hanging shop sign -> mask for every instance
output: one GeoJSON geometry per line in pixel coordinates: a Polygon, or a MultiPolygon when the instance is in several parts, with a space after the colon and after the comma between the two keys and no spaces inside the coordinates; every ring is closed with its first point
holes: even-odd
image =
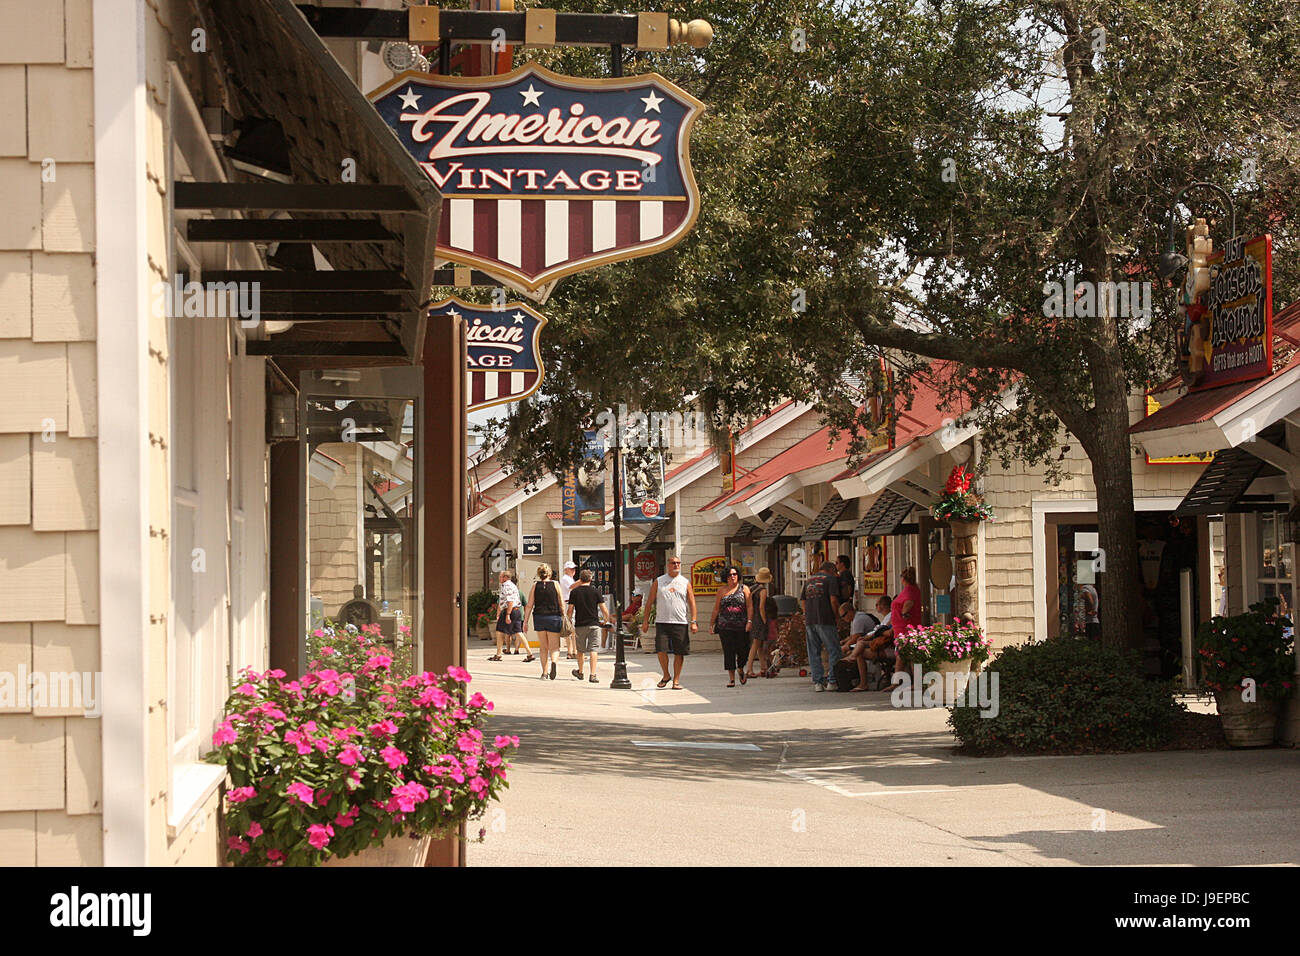
{"type": "Polygon", "coordinates": [[[872,535],[862,539],[861,551],[863,562],[861,576],[863,595],[887,595],[887,544],[884,536],[872,535]]]}
{"type": "Polygon", "coordinates": [[[576,549],[573,553],[573,559],[578,567],[578,571],[588,570],[592,572],[592,585],[602,594],[610,594],[614,593],[615,566],[618,560],[618,553],[612,550],[582,551],[576,549]]]}
{"type": "Polygon", "coordinates": [[[1203,367],[1191,388],[1198,390],[1269,376],[1272,371],[1272,315],[1271,236],[1266,234],[1252,238],[1235,237],[1224,244],[1224,248],[1208,258],[1211,276],[1208,288],[1186,307],[1184,339],[1192,350],[1198,346],[1203,350],[1203,367]]]}
{"type": "MultiPolygon", "coordinates": [[[[1146,463],[1159,465],[1166,464],[1205,464],[1213,460],[1216,452],[1203,452],[1154,458],[1149,455],[1146,456],[1146,463]]],[[[1148,393],[1145,397],[1145,416],[1149,417],[1159,410],[1162,405],[1148,393]]]]}
{"type": "Polygon", "coordinates": [[[544,379],[544,367],[540,354],[540,334],[548,319],[529,307],[518,302],[487,306],[470,303],[452,297],[430,306],[430,314],[465,319],[467,342],[467,407],[470,412],[500,404],[521,400],[537,391],[544,379]]]}
{"type": "Polygon", "coordinates": [[[605,472],[603,460],[605,446],[603,434],[597,430],[583,432],[586,443],[584,454],[586,461],[582,466],[568,472],[561,490],[562,522],[564,526],[593,525],[603,526],[605,521],[605,472]]]}
{"type": "Polygon", "coordinates": [[[735,464],[734,435],[728,430],[726,446],[718,450],[721,479],[721,488],[724,493],[734,492],[736,475],[735,464]]]}
{"type": "Polygon", "coordinates": [[[716,595],[723,582],[722,577],[728,564],[727,557],[718,555],[701,559],[693,564],[691,568],[691,584],[696,597],[716,595]]]}
{"type": "Polygon", "coordinates": [[[628,465],[624,475],[624,494],[622,520],[636,522],[663,520],[664,484],[664,469],[662,455],[656,455],[651,459],[628,465]]]}
{"type": "Polygon", "coordinates": [[[373,105],[445,198],[435,254],[516,281],[530,290],[568,274],[666,249],[684,237],[698,217],[699,196],[689,162],[689,134],[704,104],[653,72],[625,78],[583,79],[558,75],[532,62],[495,77],[453,77],[406,71],[369,95],[373,105]]]}

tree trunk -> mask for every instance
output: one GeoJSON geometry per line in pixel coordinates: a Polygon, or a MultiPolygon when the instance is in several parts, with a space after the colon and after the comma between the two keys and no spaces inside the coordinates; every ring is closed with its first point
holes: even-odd
{"type": "Polygon", "coordinates": [[[1090,435],[1081,441],[1090,458],[1096,490],[1100,554],[1098,558],[1100,610],[1103,642],[1109,646],[1139,649],[1142,635],[1141,607],[1136,584],[1139,578],[1138,549],[1132,478],[1132,454],[1128,431],[1127,390],[1120,370],[1116,381],[1097,389],[1097,401],[1090,435]]]}

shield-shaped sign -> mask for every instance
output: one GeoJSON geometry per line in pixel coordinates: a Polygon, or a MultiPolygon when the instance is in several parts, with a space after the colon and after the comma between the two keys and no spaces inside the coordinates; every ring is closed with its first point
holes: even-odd
{"type": "Polygon", "coordinates": [[[522,399],[539,389],[544,377],[544,368],[539,351],[541,331],[547,321],[545,317],[520,302],[486,306],[463,302],[454,296],[430,306],[429,314],[464,318],[467,326],[467,410],[472,411],[522,399]]]}
{"type": "Polygon", "coordinates": [[[666,249],[678,241],[693,227],[700,200],[689,162],[689,133],[704,104],[656,74],[594,80],[565,77],[530,63],[506,74],[490,77],[448,77],[407,71],[369,95],[374,106],[445,197],[436,255],[515,280],[530,290],[573,272],[666,249]]]}

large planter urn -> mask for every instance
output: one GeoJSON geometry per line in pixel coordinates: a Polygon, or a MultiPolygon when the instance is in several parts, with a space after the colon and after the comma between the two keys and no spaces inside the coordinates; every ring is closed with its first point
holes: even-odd
{"type": "Polygon", "coordinates": [[[484,625],[479,627],[475,630],[480,640],[487,641],[491,641],[493,638],[491,627],[484,625]]]}
{"type": "Polygon", "coordinates": [[[391,837],[379,846],[370,847],[356,854],[342,858],[331,858],[319,865],[323,867],[423,867],[433,838],[429,835],[419,837],[399,836],[391,837]]]}
{"type": "Polygon", "coordinates": [[[1226,694],[1215,693],[1217,707],[1226,740],[1232,747],[1254,747],[1271,745],[1274,741],[1278,704],[1277,700],[1265,699],[1248,702],[1242,700],[1240,691],[1230,691],[1226,694]]]}
{"type": "Polygon", "coordinates": [[[968,658],[957,662],[940,662],[937,666],[937,671],[943,678],[942,694],[943,698],[943,706],[949,707],[955,706],[964,699],[971,674],[971,660],[968,658]],[[949,674],[957,675],[950,680],[949,674]],[[952,687],[950,692],[950,683],[952,687]]]}

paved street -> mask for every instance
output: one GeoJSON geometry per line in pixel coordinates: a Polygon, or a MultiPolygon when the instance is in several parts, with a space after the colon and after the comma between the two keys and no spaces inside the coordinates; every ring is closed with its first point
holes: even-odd
{"type": "Polygon", "coordinates": [[[630,692],[608,689],[613,666],[602,658],[599,685],[580,684],[569,675],[573,663],[563,661],[556,682],[542,681],[521,656],[485,663],[489,645],[470,641],[471,686],[497,703],[492,731],[520,735],[521,745],[504,799],[477,824],[488,829],[485,842],[468,848],[470,866],[523,865],[1295,865],[1300,859],[1295,803],[1300,787],[1300,752],[1290,750],[1183,752],[1085,757],[963,758],[952,755],[945,711],[892,709],[887,694],[813,694],[806,679],[781,677],[727,690],[719,653],[688,657],[682,692],[653,688],[659,674],[653,657],[637,651],[629,656],[630,692]]]}

